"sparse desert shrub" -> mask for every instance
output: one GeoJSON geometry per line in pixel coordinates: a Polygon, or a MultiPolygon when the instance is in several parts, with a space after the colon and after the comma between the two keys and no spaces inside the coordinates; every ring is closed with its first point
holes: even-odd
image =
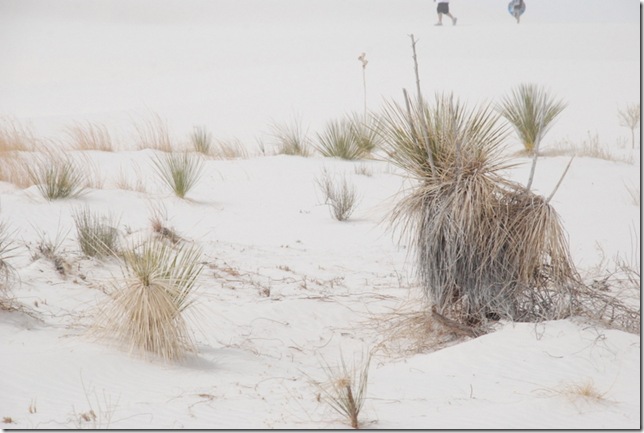
{"type": "Polygon", "coordinates": [[[193,131],[190,136],[190,141],[194,150],[205,155],[209,155],[211,151],[212,145],[212,137],[209,131],[204,127],[195,127],[193,131]]]}
{"type": "Polygon", "coordinates": [[[273,137],[277,144],[277,153],[279,154],[299,156],[307,157],[311,155],[310,146],[310,142],[306,131],[302,129],[301,121],[295,120],[290,124],[279,124],[275,123],[272,125],[273,137]]]}
{"type": "Polygon", "coordinates": [[[88,122],[85,124],[77,124],[67,128],[66,132],[72,143],[73,148],[77,150],[95,150],[107,152],[114,152],[114,145],[110,133],[104,125],[95,124],[88,122]]]}
{"type": "Polygon", "coordinates": [[[620,121],[620,125],[629,128],[631,132],[631,137],[632,147],[634,150],[635,140],[635,134],[634,132],[637,128],[640,122],[640,104],[631,104],[622,109],[618,110],[618,116],[620,121]]]}
{"type": "Polygon", "coordinates": [[[523,144],[525,150],[530,154],[538,152],[539,144],[557,117],[566,107],[566,103],[554,99],[543,89],[533,84],[522,84],[512,90],[510,95],[505,97],[498,106],[499,113],[511,123],[523,144]]]}
{"type": "Polygon", "coordinates": [[[151,149],[166,152],[173,152],[172,140],[167,123],[159,114],[152,114],[150,119],[142,124],[136,124],[135,128],[138,134],[138,149],[151,149]]]}
{"type": "Polygon", "coordinates": [[[322,133],[316,133],[317,140],[314,146],[324,157],[335,157],[347,160],[353,160],[362,158],[365,154],[365,150],[361,147],[354,132],[354,127],[350,120],[344,120],[332,121],[328,123],[322,133]]]}
{"type": "Polygon", "coordinates": [[[183,198],[191,190],[201,177],[203,166],[203,161],[199,156],[185,152],[179,153],[167,153],[154,157],[153,162],[156,173],[163,182],[172,189],[176,196],[183,198]]]}
{"type": "Polygon", "coordinates": [[[77,163],[73,159],[69,157],[56,156],[50,153],[45,153],[43,156],[36,158],[32,166],[28,167],[28,173],[32,183],[36,185],[38,189],[45,198],[49,200],[53,200],[77,197],[83,193],[86,188],[87,180],[77,163]]]}
{"type": "Polygon", "coordinates": [[[185,316],[186,311],[194,301],[192,294],[198,277],[202,270],[201,251],[193,246],[172,247],[168,243],[152,239],[146,241],[139,247],[126,249],[123,253],[123,283],[113,292],[111,301],[100,310],[93,329],[99,336],[112,337],[128,347],[130,351],[139,350],[151,353],[169,361],[180,359],[188,353],[196,350],[185,316]]]}
{"type": "Polygon", "coordinates": [[[360,428],[359,416],[365,401],[366,397],[368,381],[368,373],[371,359],[370,355],[348,367],[342,355],[340,366],[334,368],[325,363],[323,366],[326,376],[326,382],[320,384],[321,398],[334,410],[341,415],[347,418],[352,428],[356,429],[360,428]]]}
{"type": "Polygon", "coordinates": [[[74,211],[73,218],[76,227],[77,237],[80,246],[83,253],[90,257],[95,257],[99,258],[113,255],[118,252],[118,232],[117,228],[118,222],[110,215],[103,217],[97,214],[91,212],[89,208],[85,207],[74,211]]]}
{"type": "Polygon", "coordinates": [[[357,204],[357,194],[354,187],[347,181],[346,177],[342,177],[338,184],[325,169],[320,178],[316,178],[316,183],[323,194],[325,203],[329,205],[333,216],[339,221],[344,221],[348,219],[354,211],[357,204]]]}
{"type": "Polygon", "coordinates": [[[525,320],[567,317],[575,301],[570,289],[577,281],[577,274],[571,261],[563,231],[556,213],[546,200],[533,194],[524,187],[504,179],[499,172],[512,165],[503,156],[502,147],[505,131],[488,105],[469,111],[452,97],[438,97],[434,108],[423,102],[412,105],[408,99],[406,109],[396,104],[389,104],[382,118],[387,140],[384,147],[392,162],[418,181],[418,185],[396,206],[391,221],[401,225],[403,235],[408,235],[417,255],[417,270],[423,289],[437,316],[450,316],[462,323],[478,325],[489,319],[504,318],[515,320],[525,320]]]}

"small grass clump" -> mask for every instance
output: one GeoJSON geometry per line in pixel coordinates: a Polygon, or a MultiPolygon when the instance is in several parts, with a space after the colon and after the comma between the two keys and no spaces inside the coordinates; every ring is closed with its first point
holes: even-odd
{"type": "Polygon", "coordinates": [[[114,152],[114,144],[111,135],[105,126],[88,122],[85,124],[77,124],[67,128],[66,132],[72,143],[74,149],[83,151],[94,150],[108,152],[114,152]]]}
{"type": "Polygon", "coordinates": [[[298,119],[289,124],[278,124],[276,123],[272,125],[273,137],[277,144],[277,153],[280,154],[307,157],[311,155],[310,142],[306,131],[302,129],[301,123],[298,119]]]}
{"type": "MultiPolygon", "coordinates": [[[[34,149],[37,141],[30,129],[20,124],[16,119],[6,116],[0,116],[0,153],[19,151],[30,151],[34,149]]],[[[0,154],[0,160],[3,157],[0,154]]]]}
{"type": "Polygon", "coordinates": [[[195,127],[193,131],[190,136],[190,141],[194,150],[202,154],[206,155],[210,155],[212,148],[212,144],[213,142],[211,134],[205,127],[195,127]]]}
{"type": "Polygon", "coordinates": [[[339,367],[333,368],[326,363],[323,366],[326,376],[326,382],[319,385],[321,392],[320,396],[334,411],[347,418],[352,428],[356,429],[360,428],[359,416],[364,404],[366,398],[368,379],[368,375],[371,357],[367,356],[366,360],[362,360],[349,367],[346,363],[343,356],[341,356],[341,362],[339,367]]]}
{"type": "Polygon", "coordinates": [[[74,160],[68,157],[58,157],[48,153],[43,157],[37,158],[33,166],[27,168],[30,180],[47,200],[53,200],[78,197],[85,191],[87,183],[86,177],[74,160]]]}
{"type": "Polygon", "coordinates": [[[203,160],[196,155],[185,152],[179,153],[167,153],[157,156],[153,160],[154,167],[158,176],[166,185],[170,187],[177,197],[184,198],[189,191],[193,188],[200,178],[203,170],[203,160]]]}
{"type": "Polygon", "coordinates": [[[331,212],[334,218],[339,221],[347,221],[356,208],[358,199],[354,186],[348,182],[346,177],[342,177],[341,182],[337,184],[325,168],[320,177],[316,179],[316,183],[324,196],[324,202],[330,206],[331,212]]]}
{"type": "Polygon", "coordinates": [[[89,208],[86,207],[75,211],[73,218],[76,228],[77,236],[79,244],[83,253],[90,257],[102,258],[116,254],[118,251],[118,236],[117,223],[112,216],[102,217],[99,215],[91,212],[89,208]]]}
{"type": "Polygon", "coordinates": [[[195,246],[184,246],[177,248],[159,240],[149,239],[138,247],[126,249],[123,253],[123,282],[113,293],[111,301],[101,309],[93,329],[99,336],[113,337],[132,351],[139,350],[153,354],[167,361],[177,360],[196,350],[190,333],[185,315],[187,310],[194,302],[192,294],[203,267],[201,263],[201,251],[195,246]]]}
{"type": "Polygon", "coordinates": [[[136,124],[135,126],[138,136],[138,147],[140,150],[147,149],[151,149],[166,152],[173,152],[172,140],[167,123],[159,114],[152,114],[150,119],[142,124],[136,124]]]}
{"type": "Polygon", "coordinates": [[[529,155],[538,152],[539,144],[542,139],[560,113],[565,109],[566,103],[553,98],[543,89],[533,84],[522,84],[512,90],[511,94],[503,99],[497,108],[501,115],[511,123],[523,144],[525,150],[529,155]]]}

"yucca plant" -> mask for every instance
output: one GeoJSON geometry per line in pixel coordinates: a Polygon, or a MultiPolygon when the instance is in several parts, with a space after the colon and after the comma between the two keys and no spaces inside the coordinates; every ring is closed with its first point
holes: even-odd
{"type": "Polygon", "coordinates": [[[489,318],[502,317],[514,320],[527,320],[537,317],[562,317],[575,300],[562,304],[550,305],[544,296],[565,301],[577,277],[568,252],[563,230],[553,209],[544,199],[533,194],[524,187],[504,179],[500,173],[511,165],[503,155],[503,142],[507,131],[489,105],[470,111],[453,98],[442,96],[432,108],[424,102],[413,104],[408,100],[405,108],[392,103],[387,107],[381,119],[386,137],[384,147],[391,161],[418,181],[417,186],[396,206],[391,221],[402,225],[402,234],[409,236],[416,251],[418,274],[426,296],[433,305],[437,314],[450,315],[469,324],[478,324],[489,318]]]}
{"type": "Polygon", "coordinates": [[[354,126],[350,121],[346,120],[332,121],[328,123],[322,133],[316,133],[317,141],[314,147],[325,157],[335,157],[347,160],[353,160],[362,158],[365,154],[364,148],[360,146],[360,142],[358,142],[356,133],[354,134],[354,126]]]}
{"type": "Polygon", "coordinates": [[[194,301],[192,293],[196,285],[196,281],[202,270],[200,249],[193,246],[172,247],[168,243],[153,239],[143,242],[141,246],[127,249],[123,253],[123,283],[116,288],[109,303],[101,309],[94,329],[99,335],[115,338],[133,351],[140,350],[154,354],[165,360],[177,360],[196,350],[184,315],[194,301]]]}
{"type": "Polygon", "coordinates": [[[36,159],[33,165],[28,168],[29,177],[44,197],[49,200],[63,199],[76,197],[82,194],[86,188],[87,180],[84,174],[74,160],[68,157],[59,157],[49,153],[44,156],[36,159]]]}
{"type": "Polygon", "coordinates": [[[103,217],[97,214],[91,212],[89,208],[85,207],[76,210],[72,216],[76,227],[77,237],[81,249],[87,256],[100,258],[112,255],[118,252],[118,232],[117,228],[118,222],[110,215],[103,217]]]}
{"type": "Polygon", "coordinates": [[[186,152],[179,153],[165,153],[159,156],[155,156],[153,160],[154,167],[159,178],[168,186],[172,189],[176,196],[183,198],[194,186],[200,178],[203,170],[203,160],[197,156],[186,152]]]}
{"type": "Polygon", "coordinates": [[[530,154],[538,152],[539,145],[543,137],[552,126],[554,121],[565,108],[567,104],[552,97],[542,88],[534,84],[522,84],[511,91],[510,95],[503,98],[497,109],[511,123],[523,144],[526,151],[530,154]]]}

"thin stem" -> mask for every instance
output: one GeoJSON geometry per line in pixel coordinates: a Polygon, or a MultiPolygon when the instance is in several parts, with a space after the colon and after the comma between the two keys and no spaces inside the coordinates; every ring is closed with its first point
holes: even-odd
{"type": "Polygon", "coordinates": [[[547,197],[546,203],[549,203],[560,186],[569,169],[574,158],[574,156],[573,155],[568,163],[563,173],[555,187],[548,198],[547,197]]]}

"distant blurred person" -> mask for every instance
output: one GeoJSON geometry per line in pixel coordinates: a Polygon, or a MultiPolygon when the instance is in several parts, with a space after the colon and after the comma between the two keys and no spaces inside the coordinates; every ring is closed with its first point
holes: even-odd
{"type": "Polygon", "coordinates": [[[520,19],[521,15],[525,12],[526,6],[524,0],[512,0],[508,6],[509,11],[515,18],[518,24],[519,22],[520,24],[520,19]]]}
{"type": "MultiPolygon", "coordinates": [[[[447,15],[452,21],[453,25],[456,25],[457,21],[457,18],[451,15],[449,9],[449,0],[438,0],[438,4],[437,6],[438,22],[434,25],[438,26],[442,26],[442,19],[443,15],[447,15]]],[[[435,3],[437,0],[434,0],[435,3]]]]}

